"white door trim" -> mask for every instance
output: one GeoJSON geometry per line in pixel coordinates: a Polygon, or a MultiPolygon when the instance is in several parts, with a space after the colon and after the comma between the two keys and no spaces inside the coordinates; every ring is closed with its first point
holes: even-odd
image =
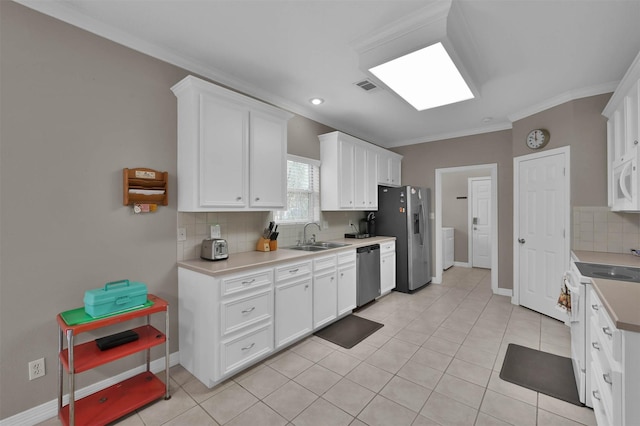
{"type": "Polygon", "coordinates": [[[493,294],[500,294],[498,287],[498,233],[497,218],[498,206],[497,173],[497,163],[487,164],[435,169],[435,266],[433,283],[442,283],[443,266],[442,245],[442,176],[447,173],[469,171],[486,170],[490,173],[491,181],[492,198],[491,205],[492,211],[496,213],[492,215],[492,249],[491,272],[491,285],[493,294]]]}
{"type": "Polygon", "coordinates": [[[564,167],[566,179],[565,182],[565,193],[567,196],[565,207],[565,237],[564,258],[565,270],[568,270],[570,262],[571,242],[571,202],[570,179],[571,175],[570,170],[570,145],[558,148],[521,156],[514,158],[513,174],[514,178],[513,219],[513,285],[512,304],[520,305],[520,291],[519,275],[520,255],[519,244],[517,243],[519,228],[519,181],[520,164],[525,161],[551,156],[564,153],[565,162],[564,167]]]}

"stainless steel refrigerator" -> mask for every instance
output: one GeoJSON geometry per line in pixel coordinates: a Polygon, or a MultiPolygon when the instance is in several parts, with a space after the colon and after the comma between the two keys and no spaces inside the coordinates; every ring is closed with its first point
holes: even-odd
{"type": "Polygon", "coordinates": [[[430,195],[430,189],[410,186],[394,187],[388,187],[378,186],[378,211],[376,215],[376,234],[380,236],[396,236],[396,290],[407,293],[416,290],[430,282],[432,278],[431,257],[430,195]]]}

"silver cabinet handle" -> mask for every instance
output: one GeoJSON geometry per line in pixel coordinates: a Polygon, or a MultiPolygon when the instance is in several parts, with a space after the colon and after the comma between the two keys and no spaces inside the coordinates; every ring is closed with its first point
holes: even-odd
{"type": "Polygon", "coordinates": [[[638,145],[639,141],[638,140],[634,140],[634,145],[638,145]]]}
{"type": "Polygon", "coordinates": [[[521,244],[524,244],[526,242],[524,238],[518,238],[518,242],[521,244]]]}
{"type": "Polygon", "coordinates": [[[243,197],[239,196],[235,198],[237,199],[235,200],[239,201],[243,199],[241,198],[243,197]]]}
{"type": "Polygon", "coordinates": [[[244,314],[252,312],[254,309],[255,311],[255,306],[254,306],[250,308],[242,311],[240,311],[244,314]]]}
{"type": "Polygon", "coordinates": [[[344,275],[344,274],[342,271],[340,275],[342,278],[344,275]]]}
{"type": "Polygon", "coordinates": [[[305,286],[305,289],[308,289],[309,287],[309,286],[307,283],[305,286]]]}
{"type": "Polygon", "coordinates": [[[593,310],[598,311],[599,309],[598,305],[596,304],[592,304],[591,306],[593,310]]]}
{"type": "Polygon", "coordinates": [[[299,268],[294,269],[290,270],[289,269],[289,273],[293,273],[291,274],[298,272],[299,270],[299,268]]]}
{"type": "Polygon", "coordinates": [[[255,283],[255,279],[255,278],[248,281],[244,281],[243,280],[242,285],[248,285],[253,283],[254,281],[255,283]]]}
{"type": "Polygon", "coordinates": [[[259,201],[260,199],[261,198],[257,197],[256,196],[255,201],[259,201]]]}
{"type": "Polygon", "coordinates": [[[592,347],[597,350],[600,350],[600,344],[599,346],[598,342],[592,342],[592,347]]]}
{"type": "Polygon", "coordinates": [[[243,351],[249,350],[255,346],[255,342],[253,343],[252,343],[248,346],[241,348],[242,352],[243,351]]]}
{"type": "Polygon", "coordinates": [[[607,373],[602,375],[604,380],[607,384],[612,385],[612,380],[610,376],[611,375],[607,373]]]}
{"type": "Polygon", "coordinates": [[[608,336],[611,337],[612,335],[612,333],[609,327],[602,327],[603,333],[608,336]]]}
{"type": "Polygon", "coordinates": [[[594,390],[593,392],[592,390],[592,394],[595,399],[599,401],[602,399],[599,396],[600,394],[598,390],[594,390]]]}

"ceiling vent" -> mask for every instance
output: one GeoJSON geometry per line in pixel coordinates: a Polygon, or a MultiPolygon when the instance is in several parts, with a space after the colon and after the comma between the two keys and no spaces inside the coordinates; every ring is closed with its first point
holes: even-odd
{"type": "Polygon", "coordinates": [[[356,83],[353,83],[362,89],[366,92],[370,92],[375,90],[379,88],[377,85],[370,80],[369,79],[365,79],[356,83]]]}

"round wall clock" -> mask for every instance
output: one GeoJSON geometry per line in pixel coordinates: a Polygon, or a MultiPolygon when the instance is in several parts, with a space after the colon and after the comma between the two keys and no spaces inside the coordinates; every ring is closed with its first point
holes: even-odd
{"type": "Polygon", "coordinates": [[[527,135],[526,142],[527,146],[532,149],[539,149],[544,147],[548,143],[550,138],[550,134],[548,130],[544,129],[534,129],[527,135]]]}

